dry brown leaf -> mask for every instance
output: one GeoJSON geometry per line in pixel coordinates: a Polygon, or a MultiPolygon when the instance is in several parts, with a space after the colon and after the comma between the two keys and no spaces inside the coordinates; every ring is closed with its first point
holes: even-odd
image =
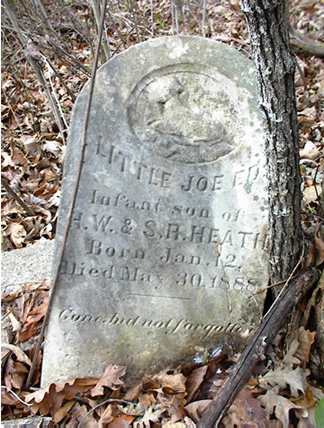
{"type": "Polygon", "coordinates": [[[5,382],[8,386],[8,381],[10,384],[10,386],[14,388],[19,390],[22,389],[22,388],[24,384],[29,370],[27,368],[24,364],[20,362],[16,362],[12,361],[12,364],[8,365],[11,368],[8,370],[6,370],[6,375],[5,373],[6,378],[5,382]],[[7,378],[10,377],[10,379],[7,378]]]}
{"type": "Polygon", "coordinates": [[[318,227],[316,231],[315,237],[314,241],[316,250],[316,265],[318,266],[324,262],[324,239],[322,238],[320,228],[318,227]]]}
{"type": "Polygon", "coordinates": [[[24,242],[27,235],[27,232],[22,224],[15,222],[11,222],[5,232],[7,236],[9,236],[11,241],[15,246],[16,248],[20,248],[22,247],[24,242]]]}
{"type": "Polygon", "coordinates": [[[166,394],[180,394],[186,392],[186,384],[185,386],[186,379],[184,375],[180,373],[169,373],[169,370],[165,370],[153,376],[144,378],[143,383],[143,390],[149,391],[153,390],[162,392],[166,394]]]}
{"type": "Polygon", "coordinates": [[[19,404],[19,400],[16,398],[8,391],[4,388],[1,388],[1,402],[2,406],[6,405],[11,406],[16,406],[19,404]]]}
{"type": "Polygon", "coordinates": [[[319,185],[315,185],[307,187],[303,190],[303,197],[306,203],[315,202],[321,194],[322,190],[322,187],[319,185]]]}
{"type": "Polygon", "coordinates": [[[9,312],[8,317],[11,323],[13,333],[14,332],[20,331],[22,327],[21,322],[17,320],[17,319],[13,313],[14,312],[9,312]]]}
{"type": "Polygon", "coordinates": [[[302,327],[300,327],[298,331],[298,339],[299,345],[295,354],[295,358],[296,356],[300,361],[303,366],[305,366],[309,361],[311,347],[315,340],[316,332],[312,332],[308,330],[306,330],[302,327]]]}
{"type": "Polygon", "coordinates": [[[199,388],[205,377],[208,367],[206,364],[205,366],[199,367],[193,370],[188,377],[186,383],[187,396],[186,398],[188,403],[192,400],[195,394],[199,388]]]}
{"type": "Polygon", "coordinates": [[[303,149],[300,150],[300,159],[305,158],[313,160],[319,157],[321,153],[321,152],[313,142],[309,141],[307,141],[303,149]]]}
{"type": "Polygon", "coordinates": [[[306,379],[310,372],[307,370],[298,367],[292,370],[289,366],[284,368],[279,368],[272,370],[268,371],[264,376],[259,377],[259,385],[265,389],[268,389],[273,387],[278,386],[283,389],[289,386],[291,393],[292,397],[298,397],[300,393],[304,394],[307,386],[307,382],[306,379]]]}
{"type": "Polygon", "coordinates": [[[157,400],[154,393],[150,392],[148,393],[143,393],[139,396],[138,400],[140,404],[143,409],[147,409],[147,408],[152,406],[156,404],[157,400]]]}
{"type": "Polygon", "coordinates": [[[53,418],[54,423],[58,424],[60,422],[65,418],[75,403],[75,401],[68,401],[54,413],[53,418]]]}
{"type": "Polygon", "coordinates": [[[274,412],[276,417],[282,424],[284,428],[289,428],[289,414],[292,409],[301,409],[301,407],[296,405],[286,398],[276,393],[276,390],[269,390],[266,394],[258,397],[261,402],[265,408],[268,416],[270,418],[274,412]]]}
{"type": "Polygon", "coordinates": [[[165,410],[158,405],[154,406],[152,406],[147,409],[146,409],[144,414],[138,421],[134,421],[133,426],[135,428],[151,428],[151,422],[158,422],[160,417],[164,412],[165,410]]]}
{"type": "Polygon", "coordinates": [[[124,396],[124,400],[130,401],[134,401],[138,399],[140,392],[141,394],[142,388],[142,382],[140,382],[136,384],[127,391],[124,396]]]}
{"type": "Polygon", "coordinates": [[[185,417],[184,420],[186,428],[196,428],[196,424],[188,417],[185,417]]]}
{"type": "Polygon", "coordinates": [[[111,404],[108,404],[108,405],[103,411],[100,416],[99,425],[100,427],[104,427],[107,424],[113,421],[114,419],[113,413],[113,409],[111,404]]]}
{"type": "Polygon", "coordinates": [[[82,393],[90,390],[97,382],[97,378],[90,378],[78,379],[78,378],[68,382],[57,384],[52,384],[45,388],[37,391],[26,396],[26,401],[32,404],[32,408],[35,413],[39,412],[43,416],[49,415],[54,416],[61,407],[64,400],[73,400],[77,393],[82,393]]]}
{"type": "Polygon", "coordinates": [[[24,321],[23,326],[18,336],[18,340],[21,342],[25,342],[36,334],[38,329],[40,326],[40,322],[44,317],[46,313],[48,305],[48,292],[43,292],[38,296],[40,301],[38,305],[38,301],[37,299],[32,307],[25,308],[26,312],[24,315],[25,320],[24,321]]]}
{"type": "Polygon", "coordinates": [[[30,359],[29,358],[18,346],[4,343],[0,346],[6,349],[8,349],[14,353],[18,361],[24,362],[30,366],[32,364],[30,359]]]}
{"type": "Polygon", "coordinates": [[[158,394],[157,400],[160,405],[166,410],[170,417],[170,422],[176,422],[180,420],[182,420],[185,415],[184,407],[186,403],[186,401],[183,394],[169,395],[165,394],[161,393],[163,394],[158,394]]]}
{"type": "Polygon", "coordinates": [[[235,400],[228,411],[226,417],[222,420],[226,428],[242,427],[257,428],[268,428],[268,422],[267,415],[264,409],[261,405],[260,401],[253,397],[252,393],[246,388],[240,391],[235,400]]]}
{"type": "Polygon", "coordinates": [[[162,428],[186,428],[186,426],[185,422],[167,422],[162,424],[162,428]]]}
{"type": "Polygon", "coordinates": [[[103,374],[96,385],[91,391],[91,395],[92,397],[104,394],[104,387],[107,387],[111,389],[116,390],[120,388],[124,383],[120,378],[125,375],[126,371],[126,366],[119,366],[111,364],[106,367],[106,368],[103,374]]]}
{"type": "Polygon", "coordinates": [[[121,415],[116,417],[115,416],[114,420],[107,425],[107,428],[130,428],[132,427],[132,423],[134,419],[134,416],[125,415],[121,415]]]}
{"type": "MultiPolygon", "coordinates": [[[[70,415],[71,419],[67,422],[66,427],[67,428],[78,428],[79,424],[82,419],[82,428],[86,428],[84,422],[87,414],[88,414],[88,410],[85,404],[80,405],[77,401],[70,411],[70,415]]],[[[96,422],[92,415],[93,414],[87,415],[91,421],[96,422]]]]}
{"type": "Polygon", "coordinates": [[[208,405],[212,400],[206,399],[208,400],[201,400],[190,403],[186,406],[185,405],[185,410],[189,417],[195,421],[193,422],[198,422],[203,412],[207,407],[208,405]]]}

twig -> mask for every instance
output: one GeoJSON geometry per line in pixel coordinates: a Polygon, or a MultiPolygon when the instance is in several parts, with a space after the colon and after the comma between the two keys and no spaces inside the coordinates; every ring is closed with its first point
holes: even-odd
{"type": "Polygon", "coordinates": [[[4,187],[8,194],[10,194],[25,211],[31,216],[35,216],[36,214],[32,208],[28,206],[14,190],[10,187],[9,182],[9,181],[5,176],[1,175],[1,177],[2,183],[4,187]]]}
{"type": "Polygon", "coordinates": [[[151,17],[150,15],[151,19],[151,33],[153,37],[154,34],[154,11],[153,0],[150,0],[150,11],[151,17]]]}
{"type": "Polygon", "coordinates": [[[37,356],[40,350],[44,337],[45,329],[46,329],[50,313],[56,286],[63,258],[66,241],[71,224],[73,211],[76,201],[80,181],[86,146],[86,140],[90,117],[90,113],[95,82],[102,37],[103,31],[103,26],[107,1],[108,0],[104,0],[101,18],[100,27],[94,63],[92,69],[92,74],[90,82],[89,95],[85,115],[84,124],[81,141],[81,155],[79,161],[75,186],[72,197],[72,201],[67,214],[66,224],[63,236],[62,244],[58,256],[58,262],[54,271],[52,288],[50,290],[48,306],[42,325],[41,330],[36,345],[32,360],[32,364],[26,382],[26,389],[30,386],[36,366],[37,356]]]}
{"type": "Polygon", "coordinates": [[[41,20],[45,26],[47,30],[49,30],[57,40],[58,38],[58,37],[50,21],[49,20],[46,10],[41,0],[36,0],[36,3],[40,12],[40,16],[41,20]]]}
{"type": "Polygon", "coordinates": [[[59,113],[58,108],[48,85],[45,78],[41,67],[37,60],[30,55],[30,54],[26,52],[26,39],[19,26],[16,15],[14,11],[8,1],[9,0],[3,0],[5,11],[11,23],[14,28],[20,43],[25,50],[24,50],[27,60],[34,70],[36,74],[38,79],[43,87],[45,91],[52,110],[53,115],[62,136],[64,141],[64,125],[62,121],[59,113]]]}
{"type": "Polygon", "coordinates": [[[30,407],[33,405],[31,404],[26,402],[21,399],[14,391],[7,387],[3,385],[1,385],[1,388],[4,389],[11,394],[20,402],[24,405],[30,407]]]}
{"type": "Polygon", "coordinates": [[[324,43],[314,41],[308,38],[309,37],[302,36],[294,30],[290,28],[290,44],[294,49],[296,51],[300,51],[306,54],[316,56],[322,58],[324,58],[324,43]]]}
{"type": "Polygon", "coordinates": [[[208,428],[217,427],[223,416],[234,400],[237,394],[243,386],[250,378],[257,363],[264,358],[264,352],[266,348],[273,340],[289,315],[291,311],[298,302],[319,278],[319,273],[315,269],[311,269],[299,275],[291,284],[286,284],[266,315],[248,345],[243,352],[238,362],[231,373],[229,377],[219,392],[216,399],[211,402],[203,413],[201,418],[197,425],[197,428],[208,428]]]}
{"type": "Polygon", "coordinates": [[[206,27],[205,29],[206,21],[206,11],[207,7],[206,0],[203,0],[202,9],[202,34],[204,38],[206,35],[206,27]]]}
{"type": "MultiPolygon", "coordinates": [[[[55,74],[55,71],[51,66],[47,60],[47,58],[42,54],[41,54],[45,65],[47,66],[48,72],[48,78],[52,91],[53,96],[56,102],[56,104],[59,110],[60,116],[64,124],[66,130],[67,128],[68,130],[68,125],[63,112],[53,83],[51,77],[51,73],[55,74]]],[[[63,135],[63,139],[64,141],[64,137],[63,135]]]]}
{"type": "MultiPolygon", "coordinates": [[[[316,167],[316,168],[313,181],[314,182],[314,186],[317,199],[317,201],[320,201],[320,196],[318,192],[316,181],[317,181],[317,177],[319,170],[320,165],[319,163],[316,167]]],[[[321,203],[320,205],[320,210],[321,208],[321,203]]]]}
{"type": "MultiPolygon", "coordinates": [[[[91,5],[95,19],[98,34],[99,34],[100,28],[100,10],[98,2],[100,0],[91,0],[91,5]]],[[[104,59],[107,60],[110,58],[110,49],[107,38],[105,36],[105,40],[103,43],[102,41],[102,45],[104,53],[104,59]]]]}

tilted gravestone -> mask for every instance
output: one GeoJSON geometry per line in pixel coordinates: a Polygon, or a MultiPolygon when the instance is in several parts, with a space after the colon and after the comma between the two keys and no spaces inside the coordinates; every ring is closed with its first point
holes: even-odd
{"type": "MultiPolygon", "coordinates": [[[[197,347],[209,347],[225,336],[241,342],[261,318],[263,295],[256,292],[267,283],[265,244],[268,209],[265,190],[262,116],[258,107],[253,64],[233,48],[200,37],[165,37],[136,45],[109,61],[98,71],[92,103],[86,150],[72,223],[67,241],[46,337],[43,373],[43,383],[81,376],[99,375],[108,363],[127,365],[130,377],[179,363],[194,352],[197,347]]],[[[74,109],[65,167],[64,182],[57,235],[57,246],[62,245],[62,231],[75,184],[88,91],[87,85],[79,96],[74,109]]]]}

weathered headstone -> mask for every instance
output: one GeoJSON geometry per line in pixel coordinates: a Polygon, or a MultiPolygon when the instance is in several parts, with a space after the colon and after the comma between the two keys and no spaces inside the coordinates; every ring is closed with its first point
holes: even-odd
{"type": "MultiPolygon", "coordinates": [[[[144,371],[153,371],[170,364],[174,365],[195,351],[196,346],[209,346],[225,335],[241,341],[260,319],[263,297],[255,292],[267,283],[266,257],[264,250],[268,210],[266,203],[263,145],[263,124],[257,101],[253,64],[236,50],[219,43],[197,37],[168,37],[149,41],[133,47],[106,63],[97,74],[81,180],[46,338],[43,374],[43,383],[79,376],[98,375],[108,363],[125,364],[131,376],[138,376],[144,371]]],[[[81,92],[74,109],[64,175],[64,183],[57,236],[57,246],[61,245],[63,226],[75,183],[88,86],[81,92]]]]}

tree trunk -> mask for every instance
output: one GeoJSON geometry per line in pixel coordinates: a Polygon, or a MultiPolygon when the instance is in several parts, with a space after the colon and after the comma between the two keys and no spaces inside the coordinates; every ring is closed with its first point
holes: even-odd
{"type": "Polygon", "coordinates": [[[287,279],[298,262],[301,254],[302,242],[301,215],[301,198],[299,166],[299,152],[295,90],[294,82],[295,66],[295,60],[289,49],[289,34],[287,6],[287,0],[241,0],[241,6],[246,18],[250,35],[250,41],[257,72],[257,78],[260,86],[261,106],[264,112],[267,127],[266,148],[267,171],[269,183],[269,223],[270,279],[272,284],[287,279]]]}

